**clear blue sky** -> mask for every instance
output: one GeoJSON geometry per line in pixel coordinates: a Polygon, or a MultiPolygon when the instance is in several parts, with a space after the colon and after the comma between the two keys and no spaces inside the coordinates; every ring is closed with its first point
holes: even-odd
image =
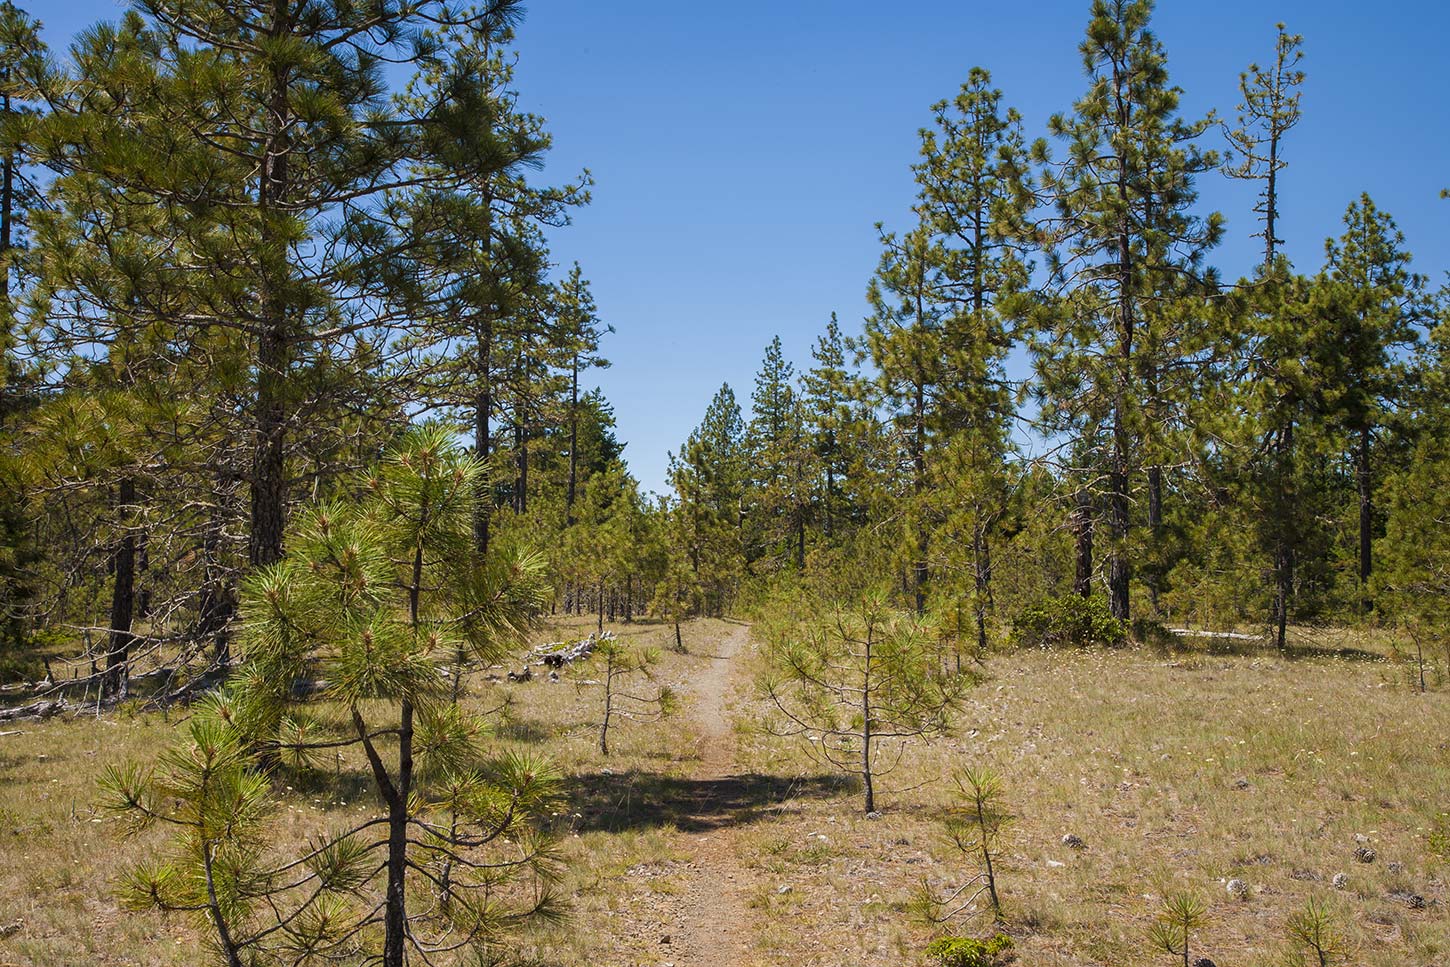
{"type": "MultiPolygon", "coordinates": [[[[596,176],[595,203],[551,239],[556,261],[582,263],[605,319],[618,330],[606,345],[614,366],[598,378],[615,407],[631,468],[647,488],[663,490],[666,451],[680,445],[723,380],[746,401],[764,346],[778,333],[799,367],[833,309],[852,333],[865,312],[864,290],[879,254],[873,223],[902,224],[913,192],[909,170],[931,102],[953,94],[973,65],[985,66],[1036,137],[1052,112],[1067,109],[1085,87],[1077,48],[1087,17],[1089,0],[1022,3],[922,0],[891,5],[844,0],[746,0],[742,2],[533,0],[519,34],[522,106],[548,118],[556,143],[549,170],[560,178],[586,165],[596,176]]],[[[1185,92],[1185,112],[1233,115],[1239,71],[1271,56],[1276,21],[1305,36],[1305,117],[1288,142],[1280,234],[1299,267],[1314,270],[1349,201],[1364,190],[1398,219],[1419,270],[1438,282],[1450,264],[1450,202],[1437,199],[1450,180],[1450,80],[1445,70],[1450,7],[1427,0],[1364,3],[1357,0],[1160,0],[1154,26],[1168,51],[1171,77],[1185,92]]],[[[1231,278],[1254,262],[1253,188],[1212,176],[1202,183],[1204,208],[1224,211],[1230,235],[1213,260],[1231,278]]],[[[105,0],[66,0],[50,5],[22,2],[47,23],[47,38],[58,47],[81,25],[118,16],[123,5],[105,0]]]]}

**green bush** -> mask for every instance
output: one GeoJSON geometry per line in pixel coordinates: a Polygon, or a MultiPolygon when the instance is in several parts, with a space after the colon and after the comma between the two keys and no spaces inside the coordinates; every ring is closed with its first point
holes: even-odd
{"type": "Polygon", "coordinates": [[[936,959],[942,967],[997,967],[1009,959],[1012,946],[1011,938],[1003,934],[998,934],[984,941],[973,938],[946,936],[933,941],[927,948],[927,955],[936,959]]]}
{"type": "Polygon", "coordinates": [[[1019,646],[1047,648],[1067,647],[1116,646],[1123,644],[1127,638],[1127,630],[1122,622],[1112,616],[1106,598],[1099,595],[1084,597],[1074,594],[1046,600],[1023,611],[1014,622],[1013,641],[1019,646]]]}

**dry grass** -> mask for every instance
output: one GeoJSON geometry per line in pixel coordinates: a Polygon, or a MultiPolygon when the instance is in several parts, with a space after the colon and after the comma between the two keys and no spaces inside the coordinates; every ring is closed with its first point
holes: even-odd
{"type": "MultiPolygon", "coordinates": [[[[1113,653],[1024,653],[994,657],[962,712],[956,737],[919,751],[883,783],[881,819],[866,819],[854,791],[824,782],[799,747],[755,728],[766,710],[747,694],[738,705],[739,770],[756,776],[733,793],[718,820],[739,855],[750,916],[751,965],[821,967],[919,964],[933,929],[915,919],[907,902],[922,877],[939,887],[975,872],[938,834],[952,769],[968,763],[990,765],[1005,776],[1018,821],[1008,835],[998,878],[1023,966],[1168,964],[1147,945],[1147,929],[1165,892],[1187,888],[1211,903],[1198,952],[1222,964],[1277,965],[1288,917],[1317,895],[1338,911],[1357,948],[1352,963],[1365,967],[1441,964],[1450,956],[1450,865],[1430,851],[1429,837],[1450,802],[1450,693],[1413,694],[1398,667],[1342,651],[1341,657],[1163,656],[1145,650],[1113,653]],[[1251,885],[1247,900],[1231,899],[1223,883],[1234,876],[1251,885]],[[1355,862],[1356,835],[1377,849],[1376,863],[1355,862]],[[1412,910],[1391,891],[1421,893],[1429,906],[1412,910]],[[1089,849],[1075,853],[1059,843],[1065,832],[1082,836],[1089,849]],[[1329,884],[1337,871],[1350,876],[1345,891],[1329,884]]],[[[698,761],[698,738],[685,715],[662,723],[629,725],[610,735],[615,754],[601,761],[594,744],[596,689],[536,679],[528,684],[477,683],[474,699],[484,708],[512,698],[494,740],[500,746],[549,752],[566,777],[570,807],[559,818],[569,868],[563,888],[575,898],[570,926],[530,938],[531,952],[561,964],[659,964],[673,960],[659,944],[673,917],[689,915],[678,888],[693,858],[677,801],[698,761]]],[[[0,926],[22,924],[0,942],[0,965],[197,965],[208,961],[192,921],[119,911],[113,898],[116,870],[156,845],[155,839],[122,840],[115,824],[95,810],[96,780],[104,764],[149,758],[170,739],[177,717],[120,714],[108,719],[20,724],[26,734],[0,738],[0,926]]],[[[279,791],[278,841],[294,840],[370,803],[354,782],[357,802],[324,794],[323,787],[279,791]]],[[[692,655],[669,654],[666,627],[640,624],[619,629],[665,648],[661,679],[685,686],[728,625],[704,621],[687,629],[692,655]]],[[[957,925],[960,933],[989,933],[984,914],[957,925]]],[[[588,631],[582,618],[567,633],[588,631]]]]}
{"type": "MultiPolygon", "coordinates": [[[[918,963],[931,930],[912,916],[907,904],[916,883],[959,884],[978,869],[947,846],[939,831],[953,769],[969,764],[990,766],[1005,777],[1018,821],[1008,835],[998,877],[1022,963],[1036,966],[1171,964],[1147,945],[1147,931],[1166,892],[1187,890],[1207,899],[1211,913],[1197,952],[1223,964],[1282,964],[1286,920],[1312,896],[1328,901],[1357,945],[1351,963],[1374,967],[1439,964],[1450,951],[1448,863],[1430,851],[1429,836],[1450,805],[1450,695],[1419,695],[1404,687],[1402,669],[1368,658],[1165,657],[1147,651],[1016,654],[994,658],[962,711],[958,736],[917,752],[888,780],[883,817],[869,821],[856,802],[800,803],[797,812],[755,827],[748,843],[763,878],[793,886],[787,895],[762,888],[760,940],[767,962],[798,965],[918,963]],[[1250,884],[1249,899],[1233,900],[1224,884],[1235,876],[1250,884]],[[1372,865],[1355,860],[1360,836],[1379,854],[1372,865]],[[1420,893],[1429,904],[1417,911],[1390,893],[1420,893]],[[1089,844],[1081,853],[1060,843],[1071,832],[1089,844]],[[1330,886],[1338,871],[1350,877],[1347,890],[1330,886]]],[[[749,762],[772,770],[808,769],[798,750],[756,733],[750,741],[749,762]]],[[[962,933],[990,933],[988,913],[955,925],[962,933]]]]}
{"type": "MultiPolygon", "coordinates": [[[[119,870],[161,846],[159,834],[123,839],[117,822],[97,809],[99,776],[106,765],[147,761],[171,741],[181,714],[122,713],[107,717],[17,724],[24,734],[0,737],[0,929],[18,923],[18,929],[0,939],[0,966],[69,967],[79,964],[193,967],[209,962],[202,934],[189,918],[119,910],[114,894],[119,870]]],[[[531,683],[475,680],[470,700],[478,708],[495,708],[508,699],[491,743],[497,747],[546,752],[564,776],[569,806],[557,819],[568,871],[560,889],[573,899],[574,923],[528,940],[535,952],[566,962],[628,963],[621,956],[639,945],[631,930],[610,925],[660,885],[654,878],[628,875],[631,868],[682,861],[668,818],[645,801],[644,790],[689,772],[697,753],[688,722],[626,723],[611,732],[611,756],[601,760],[596,745],[597,689],[571,681],[591,677],[586,664],[549,683],[538,668],[531,683]]],[[[360,761],[341,760],[339,781],[279,789],[276,840],[283,845],[340,822],[345,814],[373,808],[360,761]]],[[[613,629],[665,652],[658,674],[662,681],[683,684],[703,658],[666,651],[674,639],[664,626],[637,624],[613,629]]],[[[541,640],[587,634],[593,620],[561,619],[540,635],[541,640]]],[[[705,621],[687,629],[686,647],[714,640],[724,625],[705,621]]]]}

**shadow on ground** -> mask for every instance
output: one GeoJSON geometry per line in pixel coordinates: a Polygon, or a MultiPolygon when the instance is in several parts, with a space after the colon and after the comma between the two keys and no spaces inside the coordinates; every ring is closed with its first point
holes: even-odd
{"type": "Polygon", "coordinates": [[[575,830],[618,832],[671,825],[684,832],[700,832],[752,823],[761,816],[789,810],[792,800],[829,798],[851,793],[856,785],[851,778],[828,774],[788,777],[752,773],[718,778],[694,779],[636,770],[613,774],[595,773],[573,776],[564,784],[575,830]]]}

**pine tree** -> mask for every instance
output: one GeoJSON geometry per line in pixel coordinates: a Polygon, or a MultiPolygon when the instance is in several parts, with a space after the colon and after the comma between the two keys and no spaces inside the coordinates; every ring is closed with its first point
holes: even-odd
{"type": "Polygon", "coordinates": [[[1285,649],[1300,529],[1293,489],[1297,471],[1296,427],[1302,418],[1299,412],[1308,398],[1300,381],[1309,345],[1303,340],[1296,321],[1287,324],[1279,310],[1286,295],[1284,269],[1278,268],[1280,172],[1286,167],[1284,138],[1301,120],[1300,98],[1305,73],[1297,67],[1303,56],[1301,36],[1287,34],[1282,23],[1277,26],[1275,61],[1267,70],[1254,63],[1240,78],[1241,97],[1237,128],[1226,131],[1231,145],[1242,155],[1238,163],[1225,167],[1231,177],[1264,182],[1255,210],[1263,221],[1264,259],[1259,271],[1261,283],[1252,293],[1249,315],[1251,345],[1247,348],[1256,375],[1245,382],[1251,392],[1274,386],[1279,392],[1264,401],[1268,451],[1260,461],[1266,472],[1263,484],[1273,493],[1265,513],[1257,518],[1261,532],[1268,527],[1267,542],[1274,561],[1275,593],[1271,616],[1278,649],[1285,649]]]}
{"type": "MultiPolygon", "coordinates": [[[[1106,482],[1109,596],[1114,617],[1129,618],[1133,487],[1143,449],[1160,449],[1149,428],[1165,418],[1145,405],[1157,398],[1163,373],[1173,364],[1175,335],[1158,329],[1172,315],[1159,311],[1164,300],[1179,298],[1199,281],[1202,256],[1221,236],[1221,218],[1193,216],[1194,176],[1217,166],[1218,158],[1194,145],[1212,120],[1186,121],[1179,117],[1180,90],[1169,84],[1164,51],[1149,27],[1152,0],[1095,0],[1081,54],[1091,84],[1070,115],[1054,115],[1048,128],[1067,145],[1065,159],[1044,169],[1043,185],[1052,198],[1056,215],[1042,228],[1053,247],[1049,261],[1051,293],[1063,296],[1059,310],[1035,340],[1034,353],[1040,371],[1056,368],[1075,374],[1047,380],[1054,387],[1078,386],[1086,395],[1063,399],[1064,408],[1105,431],[1104,452],[1098,459],[1106,482]]],[[[1039,159],[1050,162],[1044,143],[1036,149],[1039,159]]],[[[1154,452],[1149,465],[1162,463],[1154,452]]]]}
{"type": "Polygon", "coordinates": [[[1321,350],[1333,353],[1326,391],[1337,422],[1344,433],[1353,471],[1358,504],[1357,572],[1361,613],[1372,607],[1373,542],[1378,524],[1375,506],[1377,437],[1391,427],[1397,402],[1404,398],[1407,369],[1405,353],[1418,342],[1423,322],[1423,279],[1408,270],[1411,259],[1393,219],[1365,194],[1350,205],[1344,217],[1345,235],[1326,242],[1328,280],[1337,287],[1344,311],[1337,317],[1340,327],[1321,350]]]}
{"type": "Polygon", "coordinates": [[[1008,318],[1021,312],[1030,269],[1025,259],[1028,214],[1035,201],[1019,114],[1002,108],[1002,91],[993,88],[988,71],[974,67],[954,100],[933,105],[936,127],[922,132],[921,160],[913,167],[919,188],[918,203],[937,239],[943,290],[939,295],[952,308],[942,324],[941,351],[946,370],[940,405],[932,421],[940,425],[949,450],[935,473],[933,488],[944,504],[935,514],[956,532],[942,545],[969,548],[970,591],[980,647],[986,646],[986,619],[991,600],[991,543],[1007,499],[1006,470],[1014,394],[1003,367],[1012,339],[1008,318]]]}
{"type": "MultiPolygon", "coordinates": [[[[483,559],[472,544],[472,503],[481,466],[452,443],[450,430],[419,430],[358,483],[356,501],[323,503],[295,524],[289,558],[252,576],[244,592],[244,661],[231,688],[204,704],[178,746],[160,758],[158,771],[132,766],[107,774],[109,805],[141,826],[160,821],[174,832],[172,856],[130,870],[124,895],[133,907],[191,911],[203,918],[226,964],[358,957],[400,967],[420,945],[493,956],[509,928],[560,912],[551,890],[553,858],[534,821],[557,800],[557,784],[546,764],[513,755],[486,760],[477,740],[481,727],[448,698],[447,677],[463,674],[455,655],[487,665],[517,644],[545,599],[539,558],[513,549],[483,559]],[[383,812],[309,843],[298,857],[279,855],[266,834],[276,799],[265,770],[287,768],[310,774],[323,750],[359,750],[383,812]],[[334,703],[342,717],[311,711],[318,702],[334,703]]],[[[308,781],[343,781],[327,767],[308,781]]]]}
{"type": "Polygon", "coordinates": [[[747,513],[747,554],[751,562],[762,561],[768,570],[777,570],[791,561],[799,572],[805,566],[806,532],[810,514],[810,452],[805,439],[804,416],[794,383],[794,366],[785,359],[778,335],[766,349],[751,398],[752,416],[746,430],[745,445],[749,454],[750,479],[747,513]]]}
{"type": "Polygon", "coordinates": [[[1225,167],[1231,177],[1264,182],[1255,211],[1264,223],[1259,236],[1265,241],[1263,272],[1273,266],[1282,240],[1277,237],[1279,214],[1279,174],[1288,164],[1284,157],[1284,138],[1301,120],[1300,98],[1306,74],[1297,67],[1303,57],[1302,36],[1287,34],[1284,23],[1278,23],[1274,63],[1266,69],[1254,63],[1240,77],[1239,87],[1243,99],[1239,107],[1238,126],[1225,132],[1230,144],[1240,155],[1238,162],[1225,167]]]}
{"type": "Polygon", "coordinates": [[[708,614],[723,614],[732,596],[739,577],[747,571],[742,521],[747,473],[744,422],[733,391],[726,383],[713,397],[701,422],[677,453],[670,454],[668,478],[676,496],[680,537],[704,598],[703,609],[708,614]]]}
{"type": "Polygon", "coordinates": [[[78,328],[101,306],[109,313],[100,333],[155,320],[189,331],[223,328],[234,331],[253,384],[240,402],[251,432],[249,560],[256,567],[280,559],[293,454],[320,448],[312,437],[329,432],[326,421],[304,421],[324,370],[343,383],[387,370],[378,357],[392,329],[418,317],[417,256],[426,244],[397,196],[403,190],[446,189],[478,182],[518,159],[492,123],[500,113],[486,70],[488,41],[519,13],[511,0],[460,13],[435,0],[419,4],[388,2],[364,8],[340,1],[301,5],[254,0],[155,1],[115,25],[102,25],[81,36],[73,76],[55,75],[45,82],[53,113],[35,132],[39,156],[57,172],[57,212],[36,228],[49,249],[45,267],[59,318],[78,328]],[[404,92],[389,88],[387,64],[404,60],[417,65],[417,81],[404,92]]]}

